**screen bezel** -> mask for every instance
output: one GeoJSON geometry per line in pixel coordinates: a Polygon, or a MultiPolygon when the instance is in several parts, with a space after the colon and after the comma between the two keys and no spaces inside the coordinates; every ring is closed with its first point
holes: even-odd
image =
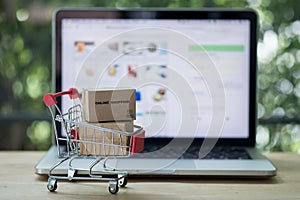
{"type": "MultiPolygon", "coordinates": [[[[231,9],[126,9],[124,10],[114,9],[90,8],[82,9],[62,8],[57,10],[53,16],[53,52],[52,50],[53,58],[53,91],[58,92],[62,90],[62,67],[61,53],[62,49],[62,39],[61,34],[62,20],[67,18],[102,19],[230,19],[246,19],[250,21],[250,54],[249,65],[250,67],[249,72],[250,76],[249,81],[249,127],[249,134],[248,138],[218,138],[218,144],[227,144],[253,146],[255,145],[256,127],[257,122],[256,111],[256,98],[257,58],[257,16],[256,12],[250,9],[235,10],[231,9]]],[[[154,142],[159,143],[169,143],[173,138],[147,138],[146,143],[150,143],[154,142]]],[[[205,139],[203,138],[195,138],[193,142],[200,143],[205,139]]],[[[59,127],[58,130],[58,134],[61,138],[61,132],[59,127]]],[[[58,105],[61,109],[61,102],[59,101],[58,105]]],[[[183,140],[186,138],[179,138],[183,140]]]]}

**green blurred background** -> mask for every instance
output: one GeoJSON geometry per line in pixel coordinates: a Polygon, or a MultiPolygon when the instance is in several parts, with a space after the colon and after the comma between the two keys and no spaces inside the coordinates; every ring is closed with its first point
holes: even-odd
{"type": "Polygon", "coordinates": [[[300,24],[300,3],[296,0],[171,0],[90,0],[81,1],[69,0],[62,1],[54,0],[50,1],[44,0],[0,0],[0,89],[2,93],[0,99],[0,150],[45,150],[50,146],[52,130],[49,113],[42,101],[43,94],[51,91],[51,22],[52,12],[59,7],[102,7],[123,8],[130,7],[199,8],[217,7],[222,8],[251,8],[257,11],[259,18],[258,69],[258,112],[259,124],[257,128],[258,133],[256,139],[257,147],[265,151],[290,151],[300,153],[300,24]]]}

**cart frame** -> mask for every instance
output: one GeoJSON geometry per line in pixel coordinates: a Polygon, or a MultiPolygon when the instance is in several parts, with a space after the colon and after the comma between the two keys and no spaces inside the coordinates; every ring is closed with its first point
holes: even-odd
{"type": "Polygon", "coordinates": [[[57,180],[60,179],[72,181],[73,180],[87,180],[108,181],[109,183],[108,189],[111,194],[115,194],[119,191],[119,187],[126,187],[128,172],[108,167],[106,163],[110,158],[124,157],[128,157],[143,150],[144,146],[144,142],[145,132],[142,127],[134,125],[134,132],[128,132],[110,129],[83,122],[82,117],[82,107],[80,101],[80,95],[76,88],[71,88],[67,91],[60,92],[53,94],[45,94],[43,99],[45,104],[49,109],[51,114],[56,145],[57,145],[57,154],[62,159],[50,168],[48,175],[49,177],[47,187],[49,191],[54,192],[57,188],[57,180]],[[68,95],[71,100],[78,101],[75,105],[69,108],[67,113],[62,113],[57,104],[56,98],[64,95],[68,95]],[[100,146],[104,151],[99,154],[84,153],[79,149],[83,146],[79,144],[85,144],[95,148],[100,146]],[[79,158],[88,158],[90,161],[89,167],[85,169],[77,168],[72,162],[79,158]],[[66,162],[68,163],[67,175],[56,175],[54,170],[66,162]],[[93,140],[81,139],[87,129],[92,130],[93,140]],[[62,137],[58,136],[58,128],[57,123],[61,125],[62,131],[66,132],[66,137],[62,137]],[[88,171],[88,177],[78,176],[76,172],[80,170],[88,171]],[[66,151],[62,151],[59,145],[60,141],[64,141],[66,144],[66,151]],[[102,165],[103,170],[96,173],[94,169],[98,164],[102,165]],[[100,133],[102,134],[100,140],[96,140],[96,134],[100,133]],[[108,133],[110,137],[110,141],[104,140],[108,133]],[[105,151],[108,147],[110,149],[109,153],[105,151]],[[79,126],[84,128],[79,130],[79,126]]]}

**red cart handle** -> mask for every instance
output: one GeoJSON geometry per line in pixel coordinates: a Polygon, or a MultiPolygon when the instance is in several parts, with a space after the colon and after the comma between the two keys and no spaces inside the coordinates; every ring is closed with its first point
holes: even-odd
{"type": "Polygon", "coordinates": [[[64,91],[53,94],[51,94],[49,93],[44,95],[43,100],[46,106],[51,106],[57,104],[56,97],[57,97],[65,95],[69,95],[70,99],[75,99],[80,97],[78,90],[75,88],[70,88],[68,91],[64,91]]]}

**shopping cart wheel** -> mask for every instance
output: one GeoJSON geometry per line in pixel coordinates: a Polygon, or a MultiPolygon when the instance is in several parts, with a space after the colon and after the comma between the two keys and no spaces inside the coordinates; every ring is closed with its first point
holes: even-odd
{"type": "Polygon", "coordinates": [[[116,181],[111,181],[110,180],[108,189],[111,194],[115,194],[118,193],[119,189],[118,182],[116,181]]]}
{"type": "Polygon", "coordinates": [[[57,180],[55,178],[51,178],[51,176],[48,180],[48,182],[47,187],[50,192],[54,192],[57,188],[57,180]]]}
{"type": "Polygon", "coordinates": [[[125,187],[127,185],[128,181],[127,182],[127,177],[124,177],[120,179],[119,182],[119,186],[121,187],[125,187]]]}

